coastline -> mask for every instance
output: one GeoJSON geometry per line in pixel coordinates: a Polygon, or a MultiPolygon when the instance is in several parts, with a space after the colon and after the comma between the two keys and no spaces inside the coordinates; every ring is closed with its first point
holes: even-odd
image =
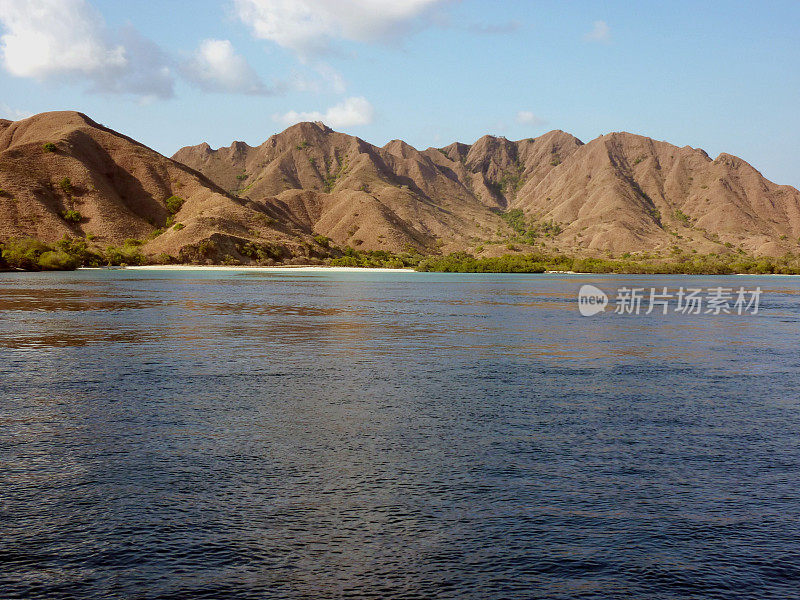
{"type": "MultiPolygon", "coordinates": [[[[333,273],[423,273],[412,268],[351,267],[316,265],[256,266],[240,265],[235,266],[227,265],[134,265],[122,267],[80,267],[76,270],[116,270],[171,271],[241,271],[283,273],[289,272],[320,273],[328,272],[333,273]]],[[[555,270],[536,273],[506,273],[520,275],[543,275],[618,276],[622,275],[633,276],[662,276],[666,275],[688,277],[722,277],[726,276],[745,277],[796,277],[800,276],[796,274],[772,273],[732,273],[722,275],[718,274],[676,273],[615,273],[611,272],[601,273],[555,270]]],[[[449,272],[453,274],[491,274],[496,275],[504,273],[488,272],[449,272]]],[[[444,272],[430,271],[430,273],[446,273],[444,272]]]]}
{"type": "MultiPolygon", "coordinates": [[[[351,267],[308,265],[266,266],[254,266],[240,265],[236,266],[222,265],[138,265],[122,267],[127,270],[187,271],[197,270],[220,271],[242,271],[265,272],[343,272],[382,272],[386,273],[401,272],[417,272],[411,268],[400,268],[396,269],[373,267],[351,267]]],[[[103,270],[105,266],[94,269],[103,270]]]]}

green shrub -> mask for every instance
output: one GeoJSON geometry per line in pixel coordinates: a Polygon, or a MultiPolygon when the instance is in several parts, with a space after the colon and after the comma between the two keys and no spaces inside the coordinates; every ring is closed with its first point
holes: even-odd
{"type": "Polygon", "coordinates": [[[500,214],[501,218],[507,223],[515,233],[515,240],[529,245],[534,245],[537,238],[541,235],[549,237],[555,237],[559,235],[563,232],[562,226],[558,223],[551,220],[533,224],[529,227],[522,209],[512,209],[500,214]]]}
{"type": "Polygon", "coordinates": [[[175,231],[179,231],[186,227],[185,226],[183,223],[177,223],[173,226],[173,230],[175,231]]]}
{"type": "Polygon", "coordinates": [[[691,220],[689,216],[684,213],[679,209],[675,209],[674,214],[675,218],[685,226],[688,227],[691,225],[691,220]]]}
{"type": "Polygon", "coordinates": [[[465,252],[459,252],[443,257],[435,257],[422,260],[417,267],[417,271],[454,272],[477,272],[512,273],[540,273],[546,270],[545,265],[532,255],[507,255],[495,258],[477,258],[465,252]]]}
{"type": "Polygon", "coordinates": [[[52,153],[56,152],[57,149],[55,144],[53,143],[48,142],[43,145],[43,152],[48,153],[52,153]]]}
{"type": "Polygon", "coordinates": [[[513,209],[501,214],[501,218],[519,235],[524,235],[527,231],[527,227],[524,214],[521,209],[513,209]]]}
{"type": "Polygon", "coordinates": [[[60,214],[65,221],[76,224],[82,221],[83,217],[80,212],[72,209],[69,209],[60,214]]]}
{"type": "Polygon", "coordinates": [[[78,259],[62,251],[46,251],[39,256],[38,263],[39,268],[43,270],[75,270],[79,265],[78,259]]]}
{"type": "Polygon", "coordinates": [[[395,258],[387,261],[383,265],[385,268],[398,269],[404,268],[405,266],[404,262],[399,259],[395,258]]]}
{"type": "Polygon", "coordinates": [[[211,239],[205,239],[196,244],[190,244],[182,247],[177,258],[177,262],[182,263],[206,263],[217,255],[218,249],[216,242],[211,239]]]}
{"type": "Polygon", "coordinates": [[[88,249],[86,240],[78,238],[73,239],[65,235],[55,246],[57,250],[66,254],[74,258],[80,266],[100,266],[103,261],[101,256],[94,252],[88,249]]]}
{"type": "Polygon", "coordinates": [[[161,253],[154,259],[157,264],[173,264],[178,261],[175,257],[166,253],[161,253]]]}
{"type": "Polygon", "coordinates": [[[166,207],[170,214],[174,215],[180,210],[185,201],[181,198],[177,196],[173,195],[166,200],[166,207]]]}
{"type": "Polygon", "coordinates": [[[19,269],[30,270],[39,270],[38,260],[41,255],[51,249],[48,245],[38,240],[31,238],[24,238],[17,240],[10,240],[4,244],[2,255],[3,259],[10,267],[19,269]]]}
{"type": "Polygon", "coordinates": [[[240,174],[236,175],[236,179],[240,181],[244,180],[248,178],[248,175],[245,173],[240,174]]]}
{"type": "Polygon", "coordinates": [[[237,247],[237,251],[243,256],[259,261],[273,260],[278,261],[284,256],[284,249],[282,246],[266,243],[248,242],[237,247]]]}
{"type": "Polygon", "coordinates": [[[387,251],[380,250],[372,251],[358,251],[348,246],[343,250],[344,256],[329,261],[331,266],[355,267],[369,267],[400,268],[416,266],[422,260],[422,256],[412,247],[406,252],[399,254],[394,254],[387,251]]]}
{"type": "Polygon", "coordinates": [[[54,247],[33,238],[26,238],[18,240],[11,240],[5,243],[2,250],[2,259],[8,265],[15,268],[33,271],[46,270],[73,270],[85,262],[89,263],[91,258],[95,255],[86,250],[86,243],[82,240],[74,240],[66,237],[59,241],[54,247]]]}
{"type": "Polygon", "coordinates": [[[330,264],[331,266],[348,267],[360,267],[365,266],[360,263],[359,260],[354,257],[350,256],[345,256],[340,258],[332,260],[330,264]]]}
{"type": "Polygon", "coordinates": [[[262,213],[256,215],[255,219],[257,223],[267,226],[272,226],[276,224],[277,220],[262,213]]]}
{"type": "Polygon", "coordinates": [[[88,249],[86,239],[64,237],[53,246],[32,238],[7,241],[2,249],[2,258],[10,266],[15,268],[34,271],[43,270],[71,270],[81,266],[100,266],[104,261],[103,257],[88,249]]]}
{"type": "Polygon", "coordinates": [[[68,194],[72,194],[73,188],[71,181],[69,177],[65,177],[59,182],[59,186],[64,193],[68,194]]]}
{"type": "Polygon", "coordinates": [[[316,243],[323,247],[327,248],[331,245],[330,244],[331,239],[323,235],[314,235],[313,238],[316,243]]]}
{"type": "Polygon", "coordinates": [[[546,236],[553,237],[557,236],[563,232],[562,226],[558,223],[551,220],[552,221],[543,222],[537,226],[546,236]]]}
{"type": "Polygon", "coordinates": [[[144,263],[144,258],[140,250],[138,245],[123,245],[122,247],[110,246],[105,249],[104,254],[105,262],[110,265],[139,265],[144,263]]]}
{"type": "Polygon", "coordinates": [[[442,257],[429,257],[419,263],[417,271],[460,272],[539,272],[543,270],[595,273],[642,274],[691,274],[722,275],[737,273],[759,274],[764,273],[800,274],[800,259],[790,255],[779,258],[757,258],[734,254],[722,255],[712,254],[704,256],[682,253],[667,259],[643,255],[634,258],[630,256],[621,259],[605,258],[577,258],[561,255],[532,254],[528,255],[507,255],[492,259],[477,259],[466,253],[458,253],[442,257]]]}
{"type": "Polygon", "coordinates": [[[217,251],[217,246],[215,241],[210,239],[206,239],[201,241],[198,246],[200,254],[206,257],[209,257],[217,251]]]}

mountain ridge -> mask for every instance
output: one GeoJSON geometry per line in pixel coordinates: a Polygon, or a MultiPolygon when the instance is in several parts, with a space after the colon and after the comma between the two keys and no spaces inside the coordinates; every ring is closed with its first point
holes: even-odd
{"type": "MultiPolygon", "coordinates": [[[[456,142],[444,147],[419,150],[397,138],[380,148],[320,125],[306,122],[276,134],[259,146],[236,146],[236,159],[231,158],[234,146],[214,150],[204,143],[200,159],[197,146],[181,148],[173,157],[199,170],[230,191],[253,199],[277,197],[291,189],[338,195],[344,190],[377,183],[392,186],[402,179],[427,202],[444,207],[449,199],[458,198],[464,207],[480,204],[492,212],[522,210],[533,228],[547,226],[557,234],[539,242],[551,250],[620,254],[650,249],[667,253],[675,247],[704,252],[727,252],[733,249],[761,255],[778,255],[797,250],[800,233],[800,192],[793,187],[774,184],[745,160],[723,152],[713,160],[703,149],[678,145],[626,132],[611,132],[586,143],[560,129],[517,141],[486,135],[471,144],[456,142]],[[276,163],[291,174],[304,170],[291,146],[314,153],[314,162],[325,157],[332,147],[346,153],[348,140],[357,140],[361,153],[372,158],[372,173],[363,164],[349,179],[326,181],[325,176],[278,180],[271,169],[276,163]],[[268,180],[272,188],[257,186],[235,189],[234,165],[248,181],[268,180]],[[322,154],[308,150],[322,144],[322,154]]],[[[484,214],[478,219],[482,232],[467,231],[468,235],[446,240],[445,247],[469,246],[468,240],[488,239],[486,228],[504,231],[505,223],[484,214]]],[[[364,239],[349,239],[322,223],[321,231],[343,244],[364,239]]],[[[373,237],[367,247],[378,249],[383,246],[373,237]]],[[[328,197],[319,199],[323,205],[333,201],[328,197]]]]}
{"type": "Polygon", "coordinates": [[[31,236],[52,243],[64,237],[85,239],[98,248],[134,244],[148,260],[180,262],[313,262],[335,257],[349,247],[356,250],[435,255],[464,251],[485,257],[525,251],[588,256],[731,254],[779,256],[800,251],[800,191],[773,183],[745,160],[723,152],[713,159],[703,150],[624,132],[612,132],[585,143],[561,129],[516,141],[486,134],[471,144],[455,142],[443,147],[420,150],[397,138],[380,147],[317,122],[298,123],[252,147],[240,140],[214,150],[207,142],[182,148],[170,158],[75,111],[55,111],[16,121],[0,120],[0,241],[31,236]]]}

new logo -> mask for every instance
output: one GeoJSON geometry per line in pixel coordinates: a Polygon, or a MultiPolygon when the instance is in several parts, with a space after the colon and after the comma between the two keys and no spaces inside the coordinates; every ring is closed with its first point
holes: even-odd
{"type": "Polygon", "coordinates": [[[609,301],[607,294],[602,290],[592,285],[586,284],[581,287],[579,291],[578,298],[579,310],[582,316],[592,316],[604,311],[609,301]]]}

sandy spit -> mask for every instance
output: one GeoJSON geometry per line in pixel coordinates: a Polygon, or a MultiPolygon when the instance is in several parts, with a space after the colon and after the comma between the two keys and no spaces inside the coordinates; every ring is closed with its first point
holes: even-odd
{"type": "Polygon", "coordinates": [[[127,270],[148,270],[171,271],[196,271],[200,270],[217,271],[242,271],[265,272],[383,272],[387,273],[408,272],[416,272],[409,268],[401,269],[379,268],[351,267],[316,266],[274,266],[270,267],[254,266],[233,266],[211,265],[146,265],[144,266],[131,266],[123,267],[127,270]]]}

